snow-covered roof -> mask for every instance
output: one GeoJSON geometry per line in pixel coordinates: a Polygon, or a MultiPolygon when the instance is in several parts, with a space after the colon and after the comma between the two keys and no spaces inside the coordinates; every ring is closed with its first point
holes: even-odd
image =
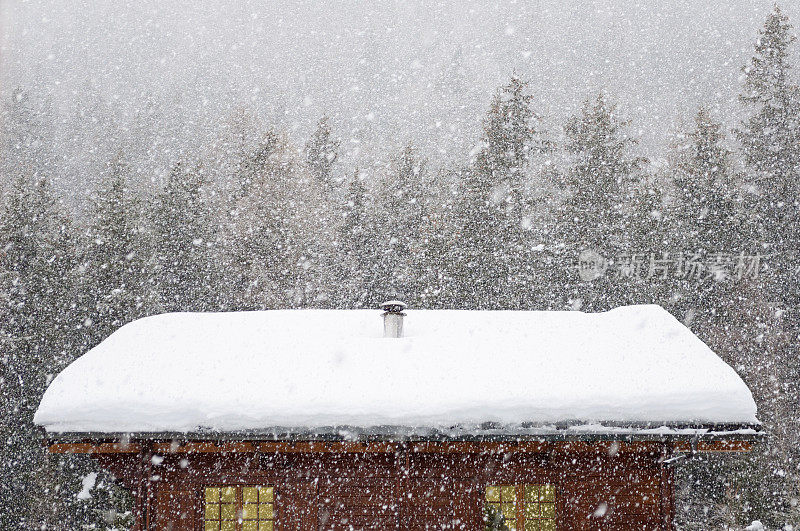
{"type": "Polygon", "coordinates": [[[564,423],[614,432],[611,426],[757,425],[756,407],[750,392],[738,375],[688,329],[658,305],[622,307],[605,313],[498,311],[408,310],[403,338],[383,338],[380,312],[372,310],[290,310],[231,313],[173,313],[144,318],[124,326],[60,373],[48,387],[33,421],[50,432],[174,432],[321,429],[394,427],[400,430],[485,430],[486,426],[515,427],[524,431],[564,423]]]}

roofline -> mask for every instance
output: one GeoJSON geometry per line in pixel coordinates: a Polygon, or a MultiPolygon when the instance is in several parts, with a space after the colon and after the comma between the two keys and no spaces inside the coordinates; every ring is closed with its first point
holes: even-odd
{"type": "Polygon", "coordinates": [[[661,442],[719,440],[761,442],[767,435],[761,424],[694,424],[662,423],[604,423],[595,429],[580,423],[563,423],[554,425],[505,427],[484,425],[477,429],[454,427],[448,430],[383,426],[368,429],[348,426],[321,428],[316,430],[278,427],[255,430],[221,430],[203,429],[192,431],[80,432],[76,431],[50,432],[41,429],[47,442],[106,441],[284,441],[288,442],[309,441],[331,442],[342,441],[381,442],[453,442],[460,441],[483,442],[559,441],[648,441],[661,442]]]}

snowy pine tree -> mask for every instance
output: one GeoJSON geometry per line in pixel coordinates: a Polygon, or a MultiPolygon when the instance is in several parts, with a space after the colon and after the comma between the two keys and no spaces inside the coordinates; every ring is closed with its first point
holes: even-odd
{"type": "Polygon", "coordinates": [[[485,509],[485,513],[484,517],[485,525],[484,531],[511,531],[507,524],[504,517],[500,511],[491,506],[487,506],[485,509]]]}
{"type": "MultiPolygon", "coordinates": [[[[744,159],[748,167],[754,197],[751,202],[752,222],[757,229],[756,236],[768,253],[779,253],[785,258],[795,256],[800,242],[800,141],[800,88],[794,76],[790,55],[790,46],[795,40],[788,17],[776,6],[760,31],[752,59],[743,69],[745,77],[740,99],[750,115],[744,120],[736,132],[744,159]]],[[[798,282],[796,277],[779,279],[773,276],[769,281],[771,292],[793,304],[797,304],[798,282]],[[786,289],[785,281],[791,281],[794,289],[786,289]]]]}
{"type": "Polygon", "coordinates": [[[296,151],[290,147],[287,139],[268,133],[247,161],[242,178],[247,182],[244,193],[230,208],[224,238],[225,251],[230,268],[225,269],[226,283],[233,290],[230,296],[237,304],[236,309],[262,309],[285,308],[307,305],[321,293],[321,287],[312,281],[317,260],[323,258],[324,238],[316,239],[326,222],[326,205],[321,193],[295,156],[296,151]]]}
{"type": "Polygon", "coordinates": [[[163,189],[158,195],[151,213],[151,227],[153,274],[151,281],[155,297],[155,311],[199,311],[215,307],[217,294],[214,285],[212,262],[212,248],[216,239],[216,232],[210,222],[211,217],[204,193],[205,182],[202,167],[188,169],[180,162],[173,166],[163,189]]]}
{"type": "Polygon", "coordinates": [[[323,116],[319,121],[313,134],[305,146],[305,150],[306,162],[313,176],[317,179],[326,187],[332,187],[332,173],[333,167],[338,157],[339,141],[333,138],[328,118],[323,116]]]}
{"type": "MultiPolygon", "coordinates": [[[[580,113],[572,117],[565,126],[566,140],[565,149],[569,162],[565,177],[568,193],[559,216],[558,231],[565,258],[577,261],[581,252],[588,251],[598,254],[606,260],[624,260],[631,252],[636,231],[632,224],[634,199],[642,183],[644,159],[633,153],[633,146],[638,142],[627,133],[628,122],[620,118],[615,105],[607,102],[605,96],[601,94],[593,101],[585,101],[580,113]]],[[[573,284],[569,297],[572,301],[583,301],[583,308],[596,310],[609,308],[625,302],[625,284],[606,275],[589,282],[575,284],[575,271],[567,272],[572,280],[563,277],[563,282],[573,284]]]]}
{"type": "Polygon", "coordinates": [[[75,312],[74,294],[75,241],[71,224],[53,193],[47,178],[22,172],[16,176],[0,220],[0,332],[1,369],[0,378],[0,440],[2,444],[0,451],[0,527],[10,529],[32,528],[64,517],[65,506],[56,502],[58,484],[51,484],[53,459],[49,460],[40,444],[39,434],[32,424],[32,417],[45,388],[55,374],[66,366],[80,349],[80,329],[82,324],[75,312]]]}
{"type": "Polygon", "coordinates": [[[453,251],[457,255],[451,262],[454,266],[455,287],[459,303],[472,308],[518,308],[520,289],[525,283],[524,274],[528,265],[520,259],[529,242],[523,227],[523,220],[529,209],[525,199],[526,174],[525,170],[532,156],[548,148],[542,133],[535,126],[538,118],[532,107],[532,97],[527,92],[527,84],[515,77],[496,95],[485,118],[482,146],[473,165],[463,172],[461,196],[455,208],[459,227],[453,251]]]}
{"type": "Polygon", "coordinates": [[[342,220],[337,232],[336,243],[336,253],[333,257],[334,278],[338,288],[333,295],[335,308],[373,308],[382,301],[378,300],[381,296],[377,291],[379,272],[378,234],[376,230],[375,208],[374,201],[367,190],[360,172],[357,168],[347,186],[342,213],[342,220]]]}
{"type": "Polygon", "coordinates": [[[377,266],[380,284],[378,291],[384,299],[400,299],[414,305],[422,288],[418,283],[420,265],[419,260],[422,256],[421,230],[427,216],[427,207],[424,193],[427,177],[426,162],[412,145],[407,145],[391,162],[389,170],[380,184],[379,232],[381,245],[377,266]]]}
{"type": "Polygon", "coordinates": [[[52,127],[55,120],[52,106],[48,100],[32,96],[29,92],[16,87],[12,92],[10,100],[5,103],[2,123],[0,124],[2,155],[0,159],[0,170],[6,176],[14,176],[21,170],[31,175],[48,176],[52,178],[58,170],[60,161],[56,151],[55,134],[52,127]]]}
{"type": "Polygon", "coordinates": [[[108,164],[99,187],[93,199],[93,212],[92,221],[86,233],[79,271],[82,280],[80,288],[91,324],[88,328],[96,331],[90,345],[103,339],[125,323],[143,315],[146,294],[143,288],[147,279],[145,273],[146,251],[140,229],[140,207],[134,199],[128,184],[130,178],[128,165],[118,156],[108,164]]]}
{"type": "Polygon", "coordinates": [[[675,224],[672,228],[674,247],[691,253],[739,252],[747,242],[742,236],[739,206],[742,197],[739,191],[739,177],[734,169],[731,153],[724,145],[724,135],[721,124],[713,120],[707,109],[701,108],[695,117],[695,128],[686,137],[686,143],[682,148],[673,172],[674,203],[675,207],[672,216],[675,224]]]}

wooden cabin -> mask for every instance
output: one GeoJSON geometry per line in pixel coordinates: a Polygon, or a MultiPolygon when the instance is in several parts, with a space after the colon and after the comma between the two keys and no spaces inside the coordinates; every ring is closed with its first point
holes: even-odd
{"type": "Polygon", "coordinates": [[[391,302],[382,314],[368,310],[298,310],[209,314],[175,313],[145,318],[126,325],[57,375],[46,392],[34,419],[43,429],[51,452],[89,453],[135,495],[136,530],[203,530],[506,529],[527,530],[671,529],[674,510],[673,469],[698,452],[746,452],[762,435],[752,395],[738,375],[691,332],[659,306],[630,306],[603,313],[418,310],[405,312],[402,303],[391,302]]]}

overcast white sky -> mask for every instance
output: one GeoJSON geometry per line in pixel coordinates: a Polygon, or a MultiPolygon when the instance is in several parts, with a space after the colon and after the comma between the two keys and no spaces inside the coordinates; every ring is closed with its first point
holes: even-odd
{"type": "MultiPolygon", "coordinates": [[[[479,134],[480,122],[494,90],[514,71],[529,80],[540,111],[553,133],[560,133],[564,120],[579,107],[581,100],[603,89],[608,92],[631,121],[648,154],[662,154],[670,132],[704,103],[728,116],[734,116],[741,66],[746,62],[761,24],[772,7],[773,0],[686,1],[566,0],[514,2],[467,0],[445,2],[407,1],[308,1],[274,2],[229,0],[207,1],[2,1],[1,76],[4,94],[16,85],[46,89],[62,112],[69,112],[90,86],[125,112],[133,111],[149,96],[174,107],[177,116],[188,123],[181,135],[201,136],[237,107],[245,103],[268,122],[283,125],[302,140],[322,113],[330,115],[353,160],[382,151],[412,139],[429,154],[462,161],[479,134]]],[[[796,25],[800,23],[800,2],[784,2],[782,7],[796,25]]]]}

